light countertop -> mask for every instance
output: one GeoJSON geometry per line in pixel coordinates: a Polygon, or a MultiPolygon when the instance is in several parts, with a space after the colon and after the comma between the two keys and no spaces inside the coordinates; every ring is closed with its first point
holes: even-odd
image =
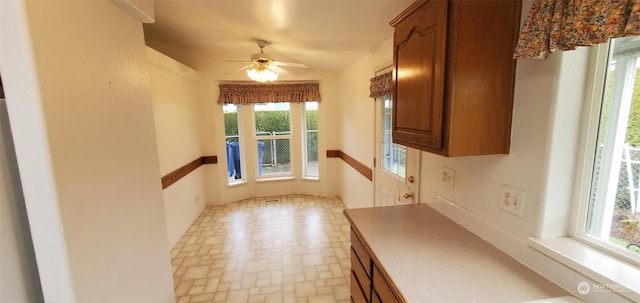
{"type": "Polygon", "coordinates": [[[434,210],[426,204],[408,205],[344,210],[345,215],[358,235],[373,253],[373,258],[384,270],[406,302],[520,302],[555,297],[570,296],[566,291],[434,210]]]}

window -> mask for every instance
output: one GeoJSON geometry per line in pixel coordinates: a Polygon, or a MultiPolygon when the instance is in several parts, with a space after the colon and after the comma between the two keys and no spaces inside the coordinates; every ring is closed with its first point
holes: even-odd
{"type": "Polygon", "coordinates": [[[600,56],[595,78],[604,86],[592,108],[591,121],[588,128],[587,158],[592,166],[582,183],[589,193],[584,192],[581,199],[577,223],[576,236],[611,252],[625,259],[636,263],[640,262],[640,206],[639,202],[640,174],[640,75],[638,74],[640,65],[640,36],[612,39],[607,50],[601,48],[600,55],[608,50],[608,56],[600,56]]]}
{"type": "Polygon", "coordinates": [[[304,144],[303,148],[307,151],[303,155],[304,157],[303,176],[307,178],[318,178],[319,174],[318,165],[318,102],[304,102],[304,121],[305,129],[304,144]]]}
{"type": "Polygon", "coordinates": [[[291,145],[291,118],[290,103],[260,103],[253,105],[254,123],[254,135],[258,149],[257,167],[258,171],[257,176],[268,177],[281,177],[292,176],[291,145]]]}
{"type": "Polygon", "coordinates": [[[230,185],[244,180],[243,174],[242,174],[240,145],[239,126],[238,120],[239,115],[238,111],[239,107],[233,104],[225,104],[223,107],[225,129],[225,133],[227,161],[228,181],[230,185]]]}
{"type": "Polygon", "coordinates": [[[318,102],[310,102],[288,103],[275,102],[271,103],[257,103],[245,105],[223,104],[227,158],[228,184],[233,185],[255,180],[279,179],[296,177],[316,180],[319,179],[318,160],[318,102]],[[294,169],[297,165],[303,168],[297,172],[294,169]],[[243,119],[244,115],[253,119],[243,119]],[[244,161],[250,157],[250,161],[244,161]]]}
{"type": "Polygon", "coordinates": [[[406,159],[406,147],[392,143],[392,107],[391,94],[387,94],[383,96],[383,109],[382,137],[381,151],[382,159],[382,168],[387,171],[401,178],[405,179],[406,159]]]}

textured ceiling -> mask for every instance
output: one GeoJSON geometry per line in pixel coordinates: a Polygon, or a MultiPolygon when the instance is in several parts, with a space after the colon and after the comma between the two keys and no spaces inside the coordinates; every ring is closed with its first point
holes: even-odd
{"type": "Polygon", "coordinates": [[[245,60],[250,58],[250,54],[260,52],[255,40],[262,39],[272,43],[264,50],[276,60],[281,61],[304,63],[313,69],[330,70],[340,70],[371,51],[382,42],[392,37],[393,29],[387,24],[413,2],[405,0],[228,0],[224,1],[214,0],[203,1],[195,0],[155,0],[156,23],[144,25],[146,40],[156,42],[160,42],[204,50],[221,59],[245,60]]]}

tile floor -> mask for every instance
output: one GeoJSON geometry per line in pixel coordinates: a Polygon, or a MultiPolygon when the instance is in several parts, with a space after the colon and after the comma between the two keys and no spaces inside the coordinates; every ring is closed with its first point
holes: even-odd
{"type": "Polygon", "coordinates": [[[291,302],[300,303],[333,302],[344,303],[350,302],[349,280],[350,276],[349,225],[342,213],[344,205],[340,199],[298,195],[273,197],[279,202],[265,202],[265,198],[255,198],[224,205],[207,207],[188,230],[171,252],[176,299],[177,303],[196,302],[291,302]]]}

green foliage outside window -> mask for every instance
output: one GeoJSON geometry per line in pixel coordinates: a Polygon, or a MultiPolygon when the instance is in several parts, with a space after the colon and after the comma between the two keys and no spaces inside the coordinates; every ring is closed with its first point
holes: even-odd
{"type": "Polygon", "coordinates": [[[290,126],[289,111],[256,111],[255,114],[255,120],[256,130],[263,132],[290,132],[290,126]]]}
{"type": "MultiPolygon", "coordinates": [[[[636,84],[634,88],[632,100],[632,107],[630,113],[626,137],[626,142],[630,145],[636,147],[640,147],[640,85],[638,85],[639,81],[636,80],[636,84]]],[[[636,79],[640,79],[640,68],[636,72],[636,79]]]]}
{"type": "MultiPolygon", "coordinates": [[[[289,122],[289,111],[263,111],[261,112],[257,112],[255,116],[257,129],[266,132],[279,132],[290,131],[289,122]]],[[[237,114],[234,112],[224,113],[225,131],[227,136],[234,136],[238,135],[237,122],[237,114]]],[[[317,130],[317,110],[309,110],[307,113],[307,130],[317,130]]]]}

